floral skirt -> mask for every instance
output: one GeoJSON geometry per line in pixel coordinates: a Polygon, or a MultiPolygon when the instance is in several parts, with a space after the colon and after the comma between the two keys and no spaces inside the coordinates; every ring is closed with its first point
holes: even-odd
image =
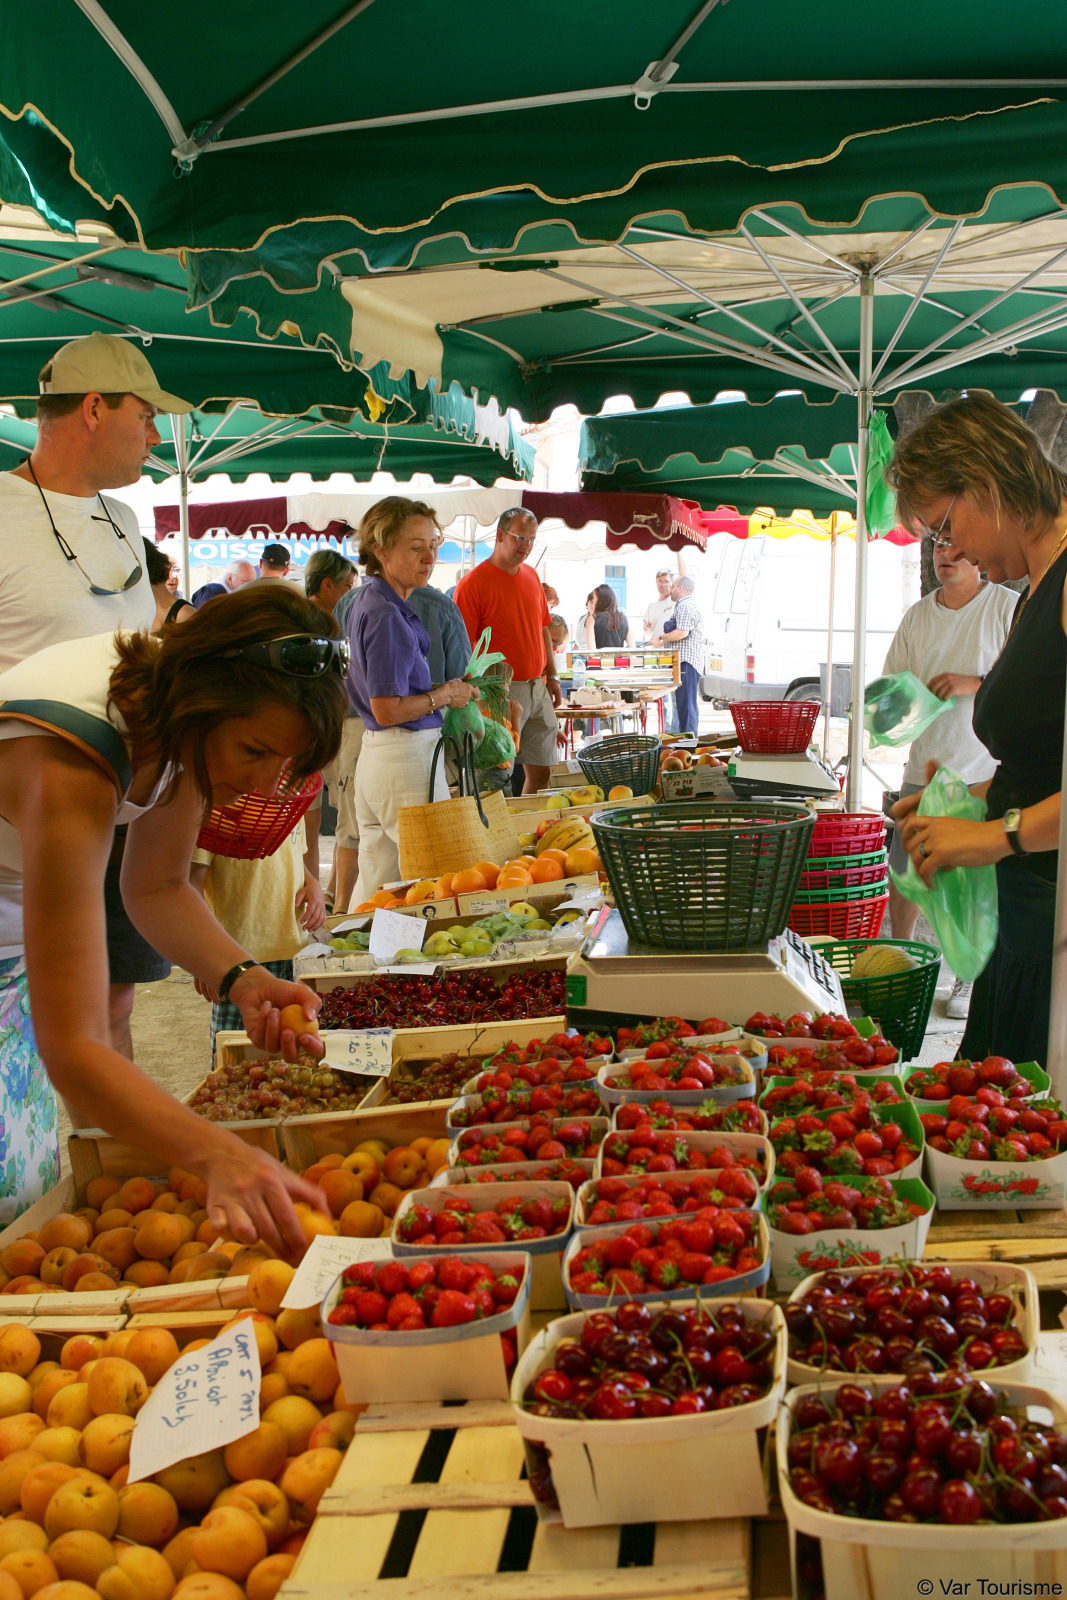
{"type": "Polygon", "coordinates": [[[23,958],[0,959],[0,1226],[6,1226],[60,1180],[60,1162],[57,1097],[36,1046],[23,958]]]}

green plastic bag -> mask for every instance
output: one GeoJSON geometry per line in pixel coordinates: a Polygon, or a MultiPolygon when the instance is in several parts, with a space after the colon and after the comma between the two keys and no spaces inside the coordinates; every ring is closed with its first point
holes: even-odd
{"type": "Polygon", "coordinates": [[[955,697],[940,700],[913,673],[905,672],[879,678],[868,685],[864,697],[864,725],[871,737],[872,745],[903,745],[913,741],[942,714],[955,705],[955,697]]]}
{"type": "MultiPolygon", "coordinates": [[[[503,679],[489,676],[487,670],[506,660],[502,653],[490,651],[491,630],[486,628],[475,646],[463,677],[479,690],[480,700],[472,700],[462,708],[448,707],[443,714],[443,736],[453,738],[461,745],[464,734],[470,734],[475,744],[475,765],[481,767],[498,766],[501,760],[493,752],[500,748],[500,741],[491,734],[489,751],[483,758],[482,747],[492,724],[482,715],[481,706],[486,706],[492,716],[507,716],[508,688],[503,679]]],[[[507,734],[507,730],[500,726],[500,733],[507,734]]],[[[508,736],[512,751],[514,756],[514,745],[508,736]]]]}
{"type": "MultiPolygon", "coordinates": [[[[904,897],[918,905],[935,932],[941,948],[957,976],[970,982],[985,968],[996,942],[999,921],[995,866],[956,867],[937,870],[928,889],[911,858],[904,874],[890,872],[895,886],[904,897]]],[[[947,768],[940,768],[922,793],[918,808],[918,815],[982,821],[986,815],[986,802],[982,797],[971,794],[964,780],[947,768]]]]}
{"type": "Polygon", "coordinates": [[[887,534],[897,523],[895,493],[886,481],[885,470],[893,455],[893,442],[889,434],[885,412],[876,409],[871,416],[866,471],[866,517],[868,537],[887,534]]]}

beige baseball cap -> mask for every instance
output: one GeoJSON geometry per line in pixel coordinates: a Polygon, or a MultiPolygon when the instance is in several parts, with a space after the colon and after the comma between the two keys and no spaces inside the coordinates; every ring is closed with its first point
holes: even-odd
{"type": "Polygon", "coordinates": [[[40,380],[40,392],[44,394],[131,393],[166,413],[186,414],[194,409],[193,405],[162,389],[150,364],[140,349],[131,341],[117,336],[96,332],[71,341],[58,350],[45,370],[48,375],[40,380]]]}

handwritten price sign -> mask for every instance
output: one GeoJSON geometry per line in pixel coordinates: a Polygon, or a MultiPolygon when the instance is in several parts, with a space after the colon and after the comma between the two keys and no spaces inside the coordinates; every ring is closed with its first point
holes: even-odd
{"type": "Polygon", "coordinates": [[[393,1030],[385,1028],[358,1030],[328,1030],[322,1035],[325,1048],[324,1058],[327,1065],[334,1070],[372,1076],[388,1077],[392,1067],[392,1052],[393,1030]]]}
{"type": "Polygon", "coordinates": [[[227,1445],[258,1427],[261,1372],[258,1348],[250,1320],[245,1319],[210,1345],[181,1357],[159,1382],[137,1416],[131,1441],[129,1482],[142,1480],[176,1462],[227,1445]]]}

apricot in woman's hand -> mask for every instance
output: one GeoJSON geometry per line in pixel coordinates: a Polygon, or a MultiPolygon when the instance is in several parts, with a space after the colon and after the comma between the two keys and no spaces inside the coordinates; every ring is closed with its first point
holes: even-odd
{"type": "Polygon", "coordinates": [[[292,1004],[284,1007],[280,1012],[280,1031],[292,1030],[299,1037],[304,1034],[319,1035],[319,1028],[317,1019],[307,1017],[302,1006],[298,1004],[292,1004]]]}

